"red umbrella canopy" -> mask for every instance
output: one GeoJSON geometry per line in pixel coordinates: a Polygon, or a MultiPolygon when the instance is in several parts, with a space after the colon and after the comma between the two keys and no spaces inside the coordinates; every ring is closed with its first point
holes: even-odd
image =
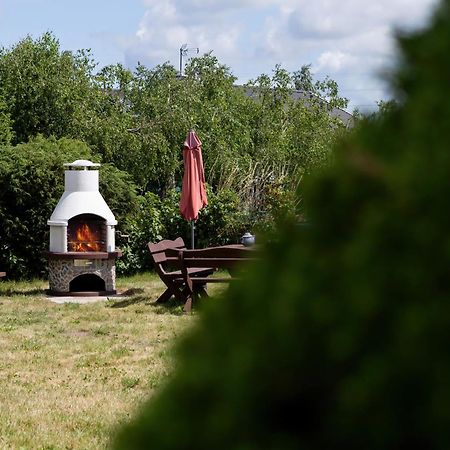
{"type": "Polygon", "coordinates": [[[180,201],[180,211],[182,216],[188,221],[197,220],[199,210],[208,204],[205,185],[205,179],[201,146],[202,144],[195,131],[191,130],[187,135],[184,144],[183,154],[184,166],[184,171],[181,196],[180,201]]]}

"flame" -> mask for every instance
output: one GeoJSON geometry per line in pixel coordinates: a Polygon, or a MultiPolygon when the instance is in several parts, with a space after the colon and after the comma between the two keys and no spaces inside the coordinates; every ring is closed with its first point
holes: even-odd
{"type": "Polygon", "coordinates": [[[100,240],[97,232],[92,231],[87,223],[83,223],[78,227],[75,232],[74,241],[69,243],[70,247],[69,251],[80,252],[98,252],[102,249],[100,240]]]}

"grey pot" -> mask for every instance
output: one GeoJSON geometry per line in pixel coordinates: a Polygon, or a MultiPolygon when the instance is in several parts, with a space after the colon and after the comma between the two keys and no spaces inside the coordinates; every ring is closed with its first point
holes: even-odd
{"type": "Polygon", "coordinates": [[[255,244],[255,236],[251,234],[248,232],[246,232],[241,238],[240,242],[245,246],[251,246],[255,244]]]}

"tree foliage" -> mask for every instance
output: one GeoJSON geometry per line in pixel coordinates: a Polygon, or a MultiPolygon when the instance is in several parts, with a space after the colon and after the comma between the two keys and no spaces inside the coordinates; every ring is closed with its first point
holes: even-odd
{"type": "Polygon", "coordinates": [[[0,94],[0,145],[10,144],[13,136],[13,133],[11,127],[11,119],[10,115],[7,111],[7,106],[0,94]]]}
{"type": "Polygon", "coordinates": [[[450,434],[448,426],[450,395],[448,387],[450,327],[449,302],[450,216],[445,213],[450,195],[450,133],[448,127],[450,104],[442,99],[448,90],[450,39],[450,0],[443,0],[430,28],[399,40],[403,55],[394,79],[402,104],[365,123],[337,147],[335,163],[311,177],[303,188],[311,226],[285,225],[279,241],[268,246],[261,261],[247,281],[230,289],[228,297],[213,304],[178,350],[179,363],[174,377],[119,436],[115,448],[202,449],[321,449],[334,448],[363,449],[450,448],[450,434]]]}
{"type": "Polygon", "coordinates": [[[53,135],[57,137],[71,136],[80,117],[89,112],[85,107],[89,97],[90,75],[93,68],[93,64],[88,52],[80,51],[75,55],[69,52],[61,52],[56,38],[50,33],[45,33],[35,41],[30,37],[24,39],[10,49],[4,48],[0,50],[0,83],[2,87],[8,112],[12,120],[12,126],[14,133],[13,143],[27,142],[29,138],[40,134],[47,137],[53,135]]]}
{"type": "Polygon", "coordinates": [[[62,52],[57,39],[49,32],[36,40],[27,37],[11,48],[0,49],[0,77],[5,103],[3,118],[11,121],[13,144],[24,142],[37,135],[75,138],[85,141],[102,160],[130,173],[142,192],[150,190],[163,194],[179,184],[182,174],[182,143],[188,130],[194,127],[202,139],[207,180],[214,189],[231,188],[239,193],[243,201],[248,189],[242,189],[235,182],[260,169],[271,173],[271,178],[279,179],[279,168],[296,178],[299,170],[307,169],[325,160],[339,124],[328,115],[329,108],[345,105],[345,100],[339,97],[336,83],[329,79],[314,84],[308,65],[292,75],[277,65],[272,76],[262,75],[242,90],[234,86],[236,80],[229,68],[223,65],[210,53],[189,61],[183,77],[179,77],[174,67],[166,63],[149,69],[139,64],[133,73],[119,64],[108,66],[95,73],[96,64],[89,51],[62,52]],[[292,101],[293,90],[299,88],[308,89],[308,101],[292,101]]]}

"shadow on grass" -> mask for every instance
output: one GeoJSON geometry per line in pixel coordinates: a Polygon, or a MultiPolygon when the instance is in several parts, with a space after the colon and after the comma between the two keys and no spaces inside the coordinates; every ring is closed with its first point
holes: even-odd
{"type": "Polygon", "coordinates": [[[163,304],[157,303],[144,293],[144,289],[140,288],[132,288],[125,291],[118,296],[109,299],[108,306],[112,308],[123,308],[142,303],[152,308],[156,314],[172,314],[179,315],[183,314],[183,306],[180,302],[173,298],[163,304]],[[124,297],[123,300],[119,298],[124,297]]]}
{"type": "Polygon", "coordinates": [[[123,299],[124,300],[116,300],[116,298],[109,298],[109,304],[108,306],[112,308],[124,308],[133,305],[148,302],[148,297],[144,295],[135,295],[135,296],[123,299]]]}
{"type": "Polygon", "coordinates": [[[153,307],[156,314],[164,314],[169,313],[175,315],[196,314],[201,312],[205,308],[209,307],[209,304],[219,301],[223,298],[223,294],[215,294],[204,297],[201,296],[195,299],[192,310],[189,314],[184,311],[184,303],[181,302],[174,297],[171,297],[167,302],[163,303],[156,303],[156,301],[149,303],[149,306],[153,307]]]}
{"type": "Polygon", "coordinates": [[[0,286],[0,296],[10,297],[17,296],[46,296],[46,289],[44,288],[41,289],[39,288],[26,289],[22,290],[15,288],[8,287],[2,288],[0,286]]]}
{"type": "Polygon", "coordinates": [[[116,296],[116,298],[125,297],[129,297],[135,295],[142,294],[145,292],[143,288],[130,288],[123,292],[122,292],[116,296]]]}
{"type": "Polygon", "coordinates": [[[172,297],[164,303],[157,303],[155,300],[147,304],[154,309],[155,314],[163,314],[182,315],[186,314],[183,309],[184,304],[174,297],[172,297]]]}

